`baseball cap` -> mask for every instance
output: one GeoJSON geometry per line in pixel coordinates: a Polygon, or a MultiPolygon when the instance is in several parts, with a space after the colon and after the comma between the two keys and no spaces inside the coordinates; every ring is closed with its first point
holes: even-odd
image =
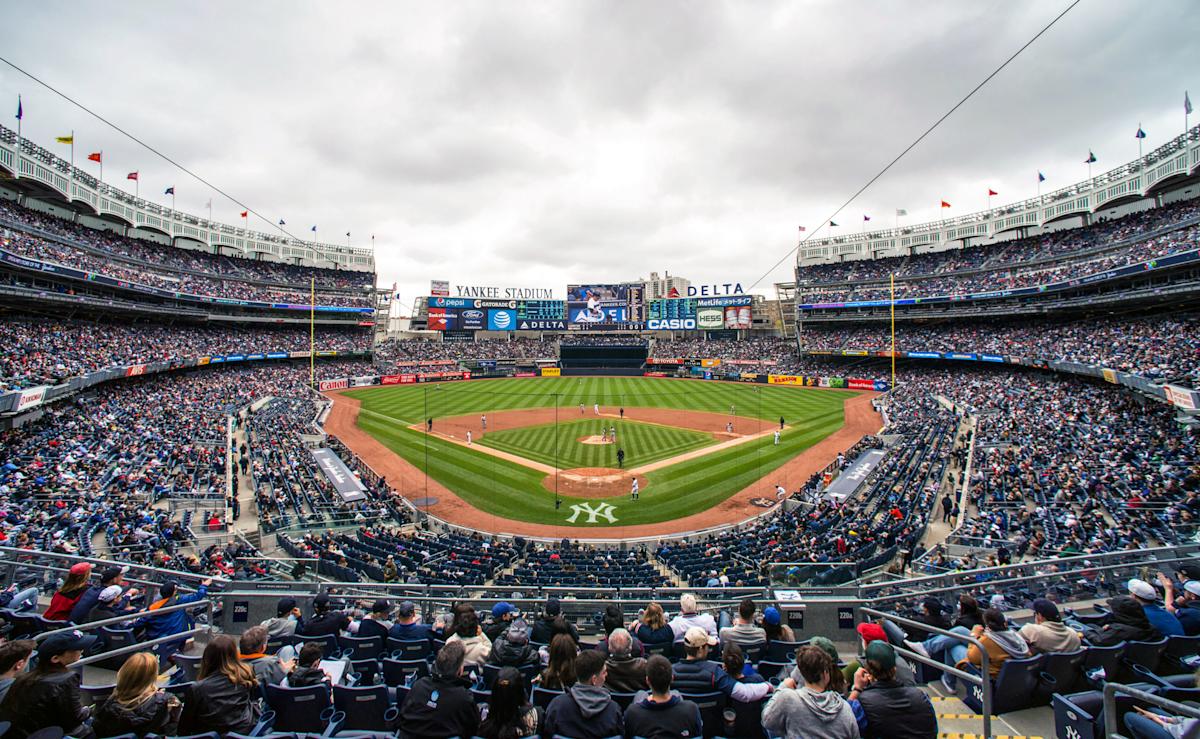
{"type": "Polygon", "coordinates": [[[1196,563],[1186,563],[1179,566],[1176,570],[1177,572],[1182,573],[1190,580],[1196,580],[1200,581],[1200,564],[1196,563]]]}
{"type": "Polygon", "coordinates": [[[1196,580],[1189,580],[1183,584],[1183,588],[1185,591],[1193,595],[1200,596],[1200,581],[1196,580]]]}
{"type": "Polygon", "coordinates": [[[836,647],[831,640],[823,636],[814,636],[809,641],[809,645],[817,647],[828,654],[834,662],[836,664],[840,658],[836,647]]]}
{"type": "Polygon", "coordinates": [[[93,568],[92,563],[80,562],[71,566],[69,570],[69,574],[74,575],[90,573],[93,568]]]}
{"type": "Polygon", "coordinates": [[[779,625],[781,622],[781,615],[778,609],[772,605],[763,610],[763,622],[769,625],[779,625]]]}
{"type": "Polygon", "coordinates": [[[1159,599],[1157,593],[1151,584],[1138,578],[1133,578],[1128,581],[1127,586],[1128,592],[1132,595],[1143,600],[1149,600],[1151,601],[1159,599]]]}
{"type": "Polygon", "coordinates": [[[97,637],[84,635],[80,630],[72,630],[72,631],[53,634],[38,644],[37,650],[39,657],[49,658],[72,650],[86,650],[97,641],[97,637]]]}
{"type": "Polygon", "coordinates": [[[1036,614],[1040,615],[1049,620],[1056,621],[1060,620],[1060,613],[1056,604],[1048,599],[1044,598],[1037,598],[1032,603],[1032,609],[1036,614]]]}
{"type": "Polygon", "coordinates": [[[289,613],[296,608],[296,600],[291,597],[281,597],[277,603],[277,615],[282,616],[289,613]]]}
{"type": "Polygon", "coordinates": [[[559,599],[555,598],[551,598],[546,601],[545,613],[550,616],[558,616],[561,612],[561,605],[559,599]]]}
{"type": "Polygon", "coordinates": [[[387,600],[379,599],[374,602],[371,608],[371,613],[389,613],[391,609],[387,600]]]}
{"type": "Polygon", "coordinates": [[[864,656],[866,660],[878,663],[883,669],[890,669],[895,667],[896,663],[896,655],[893,647],[885,641],[875,641],[867,645],[864,656]]]}
{"type": "Polygon", "coordinates": [[[415,612],[415,604],[411,601],[405,600],[399,605],[397,611],[398,616],[404,618],[408,618],[413,616],[415,612]]]}
{"type": "Polygon", "coordinates": [[[176,592],[177,586],[174,581],[168,581],[159,586],[158,594],[160,598],[169,598],[176,592]]]}
{"type": "Polygon", "coordinates": [[[501,602],[494,605],[491,612],[494,619],[498,620],[509,614],[520,615],[520,610],[510,603],[505,602],[501,602]]]}
{"type": "Polygon", "coordinates": [[[321,593],[316,596],[313,601],[313,608],[321,609],[329,607],[330,599],[327,593],[321,593]]]}
{"type": "Polygon", "coordinates": [[[122,593],[122,588],[118,585],[110,585],[101,590],[98,596],[99,601],[107,603],[114,601],[120,597],[122,593]]]}
{"type": "Polygon", "coordinates": [[[939,613],[943,612],[943,604],[938,600],[934,598],[926,598],[923,602],[924,609],[935,613],[939,613]]]}
{"type": "Polygon", "coordinates": [[[715,646],[718,640],[714,637],[710,636],[704,628],[700,627],[690,627],[685,633],[684,638],[685,646],[695,648],[706,646],[715,646]]]}
{"type": "Polygon", "coordinates": [[[865,644],[870,644],[876,641],[887,641],[887,636],[882,626],[873,622],[864,622],[857,625],[856,629],[865,644]]]}
{"type": "Polygon", "coordinates": [[[109,582],[116,579],[130,570],[129,566],[118,567],[116,566],[112,566],[102,570],[101,577],[102,582],[109,582]]]}

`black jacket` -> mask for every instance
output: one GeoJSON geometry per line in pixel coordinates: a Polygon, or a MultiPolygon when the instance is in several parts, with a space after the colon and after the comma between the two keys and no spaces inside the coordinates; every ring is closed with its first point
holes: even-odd
{"type": "Polygon", "coordinates": [[[699,707],[693,701],[683,700],[678,694],[673,694],[670,700],[664,703],[655,703],[646,698],[631,704],[625,711],[625,737],[645,737],[645,739],[678,739],[682,737],[700,737],[704,734],[699,707]]]}
{"type": "Polygon", "coordinates": [[[448,737],[471,737],[476,733],[479,723],[479,713],[469,689],[470,682],[465,678],[435,675],[418,679],[411,689],[401,709],[400,736],[406,739],[444,739],[448,737]]]}
{"type": "MultiPolygon", "coordinates": [[[[543,617],[535,621],[531,629],[531,641],[541,644],[549,644],[554,634],[553,628],[554,618],[546,618],[543,614],[543,617]]],[[[578,643],[579,639],[579,634],[575,624],[568,621],[566,622],[573,640],[578,643]]]]}
{"type": "Polygon", "coordinates": [[[320,684],[326,681],[326,675],[319,663],[313,667],[296,666],[288,675],[287,680],[288,686],[292,688],[308,687],[320,684]]]}
{"type": "Polygon", "coordinates": [[[1118,596],[1107,600],[1112,613],[1111,621],[1098,630],[1089,630],[1087,637],[1089,643],[1096,646],[1112,646],[1122,641],[1155,641],[1162,637],[1161,633],[1151,625],[1142,607],[1138,602],[1127,596],[1118,596]]]}
{"type": "Polygon", "coordinates": [[[904,685],[894,680],[884,682],[874,682],[860,694],[859,700],[867,719],[867,725],[863,735],[864,739],[935,739],[938,735],[938,726],[936,714],[928,696],[921,689],[904,685]]]}
{"type": "Polygon", "coordinates": [[[42,728],[60,726],[69,734],[88,718],[89,711],[81,706],[79,689],[80,681],[78,673],[66,669],[27,681],[17,680],[10,688],[0,708],[0,720],[8,721],[12,724],[5,739],[21,739],[42,728]]]}
{"type": "Polygon", "coordinates": [[[149,733],[164,735],[175,734],[178,717],[172,718],[169,702],[170,695],[160,689],[137,706],[123,706],[111,697],[95,709],[93,728],[99,737],[106,737],[132,733],[143,736],[149,733]]]}
{"type": "Polygon", "coordinates": [[[510,631],[504,631],[492,642],[492,649],[487,660],[492,665],[518,667],[535,664],[540,660],[537,650],[533,648],[528,639],[523,633],[514,638],[509,637],[510,631]]]}
{"type": "Polygon", "coordinates": [[[188,691],[177,731],[183,735],[214,731],[222,734],[232,732],[247,733],[254,728],[258,719],[257,699],[261,693],[258,687],[244,687],[236,685],[222,674],[215,674],[196,682],[188,691]]]}
{"type": "Polygon", "coordinates": [[[620,708],[611,698],[605,688],[578,683],[562,695],[555,697],[547,707],[541,731],[542,737],[549,739],[556,735],[578,739],[601,739],[622,734],[625,728],[620,708]]]}
{"type": "Polygon", "coordinates": [[[303,636],[316,636],[335,635],[348,628],[351,619],[345,613],[338,611],[328,611],[320,614],[314,614],[312,618],[306,622],[297,625],[296,633],[303,636]]]}

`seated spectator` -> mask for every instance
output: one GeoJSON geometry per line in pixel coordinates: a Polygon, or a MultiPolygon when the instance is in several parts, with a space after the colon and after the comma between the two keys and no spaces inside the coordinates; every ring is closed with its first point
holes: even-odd
{"type": "MultiPolygon", "coordinates": [[[[144,627],[146,641],[183,633],[193,628],[194,620],[186,608],[166,613],[147,616],[135,622],[134,627],[144,627]]],[[[178,585],[173,581],[168,581],[159,587],[159,599],[151,604],[147,610],[154,611],[171,606],[197,602],[207,597],[207,588],[212,582],[211,577],[202,581],[196,593],[189,595],[178,595],[178,585]]],[[[169,651],[179,650],[186,640],[165,644],[169,651]]]]}
{"type": "Polygon", "coordinates": [[[365,615],[357,624],[356,636],[360,638],[379,637],[385,641],[394,624],[389,619],[391,610],[389,602],[380,598],[374,602],[371,608],[371,612],[365,615]]]}
{"type": "Polygon", "coordinates": [[[89,648],[97,641],[97,637],[84,635],[77,630],[50,635],[37,646],[38,660],[34,669],[16,676],[0,706],[0,720],[12,723],[5,738],[22,739],[39,730],[49,727],[64,727],[67,734],[82,739],[95,736],[92,730],[86,723],[91,711],[80,703],[80,674],[67,668],[81,658],[83,651],[89,648]]]}
{"type": "Polygon", "coordinates": [[[486,663],[490,654],[492,645],[490,641],[483,633],[478,621],[478,616],[473,608],[469,607],[459,613],[454,625],[454,632],[446,641],[461,641],[465,651],[465,663],[471,667],[479,666],[486,663]]]}
{"type": "Polygon", "coordinates": [[[267,629],[268,639],[276,639],[286,636],[293,636],[303,624],[303,618],[294,598],[284,597],[277,602],[277,616],[263,621],[261,625],[267,629]]]}
{"type": "Polygon", "coordinates": [[[477,735],[486,739],[518,739],[537,735],[538,723],[538,712],[529,702],[524,677],[516,668],[509,666],[500,670],[493,684],[489,701],[483,708],[483,718],[479,725],[477,735]]]}
{"type": "Polygon", "coordinates": [[[1112,646],[1123,641],[1155,641],[1162,638],[1162,634],[1150,623],[1142,606],[1137,600],[1128,596],[1117,596],[1107,600],[1107,604],[1111,614],[1111,620],[1098,629],[1088,628],[1084,630],[1084,635],[1089,644],[1096,646],[1112,646]]]}
{"type": "Polygon", "coordinates": [[[306,687],[329,682],[330,678],[321,667],[324,650],[322,643],[309,642],[304,644],[295,661],[295,665],[286,677],[286,686],[294,688],[306,687]]]}
{"type": "Polygon", "coordinates": [[[1075,651],[1080,648],[1080,638],[1078,633],[1064,625],[1057,605],[1048,599],[1038,598],[1033,601],[1034,622],[1023,625],[1018,632],[1028,645],[1032,654],[1075,651]]]}
{"type": "Polygon", "coordinates": [[[680,601],[681,612],[671,620],[670,624],[675,640],[680,639],[691,627],[700,627],[713,637],[717,637],[717,630],[716,623],[712,615],[699,613],[697,609],[697,603],[695,595],[690,593],[686,593],[681,596],[680,601]]]}
{"type": "Polygon", "coordinates": [[[646,659],[633,655],[633,638],[625,628],[618,628],[609,633],[608,642],[606,687],[611,691],[629,693],[644,689],[646,682],[646,659]]]}
{"type": "MultiPolygon", "coordinates": [[[[940,629],[950,630],[953,626],[946,617],[942,603],[934,598],[926,598],[922,603],[922,611],[913,619],[940,629]]],[[[924,641],[936,635],[916,628],[909,627],[909,639],[915,642],[924,641]]]]}
{"type": "Polygon", "coordinates": [[[604,656],[595,650],[583,650],[575,660],[574,670],[577,681],[565,694],[555,697],[547,707],[541,734],[546,739],[557,735],[579,739],[600,739],[622,735],[624,728],[621,711],[604,686],[607,670],[604,656]]]}
{"type": "MultiPolygon", "coordinates": [[[[1002,613],[993,607],[984,611],[984,624],[972,629],[972,635],[982,644],[988,655],[988,673],[993,679],[997,677],[1004,662],[1011,658],[1018,659],[1031,657],[1029,647],[1020,634],[1011,629],[1002,613]]],[[[978,668],[982,667],[982,656],[979,648],[972,644],[967,647],[966,662],[978,668]]]]}
{"type": "Polygon", "coordinates": [[[878,640],[869,645],[864,656],[865,665],[857,671],[849,696],[851,704],[857,699],[864,717],[859,723],[864,739],[935,739],[938,735],[937,715],[929,698],[924,691],[914,686],[901,684],[896,678],[897,657],[894,649],[887,641],[878,640]]]}
{"type": "MultiPolygon", "coordinates": [[[[876,641],[887,641],[887,636],[882,626],[873,622],[862,622],[856,628],[864,651],[872,643],[876,641]]],[[[915,675],[912,667],[906,660],[898,658],[896,665],[896,680],[904,685],[916,686],[915,675]]],[[[841,671],[846,684],[851,684],[858,669],[863,665],[856,659],[848,663],[841,671]]],[[[932,655],[935,657],[950,645],[939,647],[935,647],[936,651],[932,650],[925,652],[926,656],[932,655]]],[[[968,629],[964,635],[970,633],[968,629]]]]}
{"type": "Polygon", "coordinates": [[[761,645],[766,641],[765,631],[754,623],[754,616],[756,612],[756,607],[752,599],[747,598],[740,602],[737,616],[733,625],[720,630],[720,641],[725,642],[733,642],[741,646],[761,645]]]}
{"type": "Polygon", "coordinates": [[[529,641],[527,624],[522,618],[511,622],[508,629],[500,634],[492,643],[492,649],[487,661],[492,665],[516,667],[537,664],[539,660],[539,655],[529,641]]]}
{"type": "Polygon", "coordinates": [[[494,605],[492,609],[492,620],[484,629],[484,634],[490,641],[494,641],[502,633],[508,630],[509,625],[513,619],[521,615],[521,611],[511,604],[506,602],[501,602],[494,605]]]}
{"type": "Polygon", "coordinates": [[[328,593],[321,593],[314,598],[313,605],[313,615],[309,621],[297,627],[297,633],[304,636],[317,636],[336,635],[348,629],[350,622],[349,614],[331,608],[331,602],[328,593]]]}
{"type": "Polygon", "coordinates": [[[646,663],[645,681],[650,690],[649,694],[642,693],[625,711],[625,736],[652,739],[676,739],[680,737],[702,737],[703,729],[699,708],[694,702],[686,700],[671,690],[673,675],[671,663],[662,655],[653,655],[646,663]]]}
{"type": "MultiPolygon", "coordinates": [[[[100,583],[92,585],[84,592],[71,610],[70,619],[73,623],[80,624],[101,619],[89,618],[91,611],[97,604],[101,592],[105,589],[115,586],[119,588],[119,593],[123,593],[123,575],[128,570],[128,566],[122,567],[112,566],[105,569],[101,574],[100,583]]],[[[128,593],[130,598],[135,597],[139,593],[135,588],[128,593]]],[[[119,607],[112,609],[119,611],[124,609],[119,607]]]]}
{"type": "Polygon", "coordinates": [[[721,661],[725,670],[735,681],[749,683],[764,683],[764,678],[756,672],[753,666],[746,658],[741,648],[736,642],[731,641],[724,644],[721,653],[721,661]]]}
{"type": "Polygon", "coordinates": [[[0,644],[0,706],[10,687],[18,675],[23,674],[36,644],[33,640],[14,640],[0,644]]]}
{"type": "Polygon", "coordinates": [[[576,627],[562,616],[560,600],[556,598],[549,598],[543,613],[532,626],[531,640],[539,644],[549,644],[555,634],[564,629],[569,632],[574,642],[578,643],[579,635],[576,627]]]}
{"type": "Polygon", "coordinates": [[[955,626],[963,626],[969,630],[983,623],[982,616],[982,612],[975,598],[966,594],[959,596],[958,607],[958,615],[952,625],[955,626]]]}
{"type": "Polygon", "coordinates": [[[630,625],[630,630],[643,644],[661,644],[673,642],[675,638],[673,629],[667,622],[662,607],[656,602],[650,602],[642,614],[639,621],[630,625]]]}
{"type": "Polygon", "coordinates": [[[860,735],[859,727],[849,703],[838,694],[827,689],[831,674],[835,669],[834,663],[821,648],[806,645],[797,651],[797,664],[804,684],[800,686],[790,677],[785,680],[763,708],[761,719],[763,727],[773,736],[794,739],[805,737],[825,737],[835,739],[857,739],[860,735]]]}
{"type": "Polygon", "coordinates": [[[580,652],[576,644],[567,634],[557,634],[549,646],[549,652],[547,665],[539,677],[539,683],[541,687],[554,690],[564,690],[575,684],[577,678],[574,671],[576,658],[580,652]]]}
{"type": "Polygon", "coordinates": [[[738,682],[731,678],[719,664],[708,660],[710,648],[718,643],[716,637],[711,635],[702,627],[690,627],[684,636],[685,659],[675,663],[673,681],[676,689],[687,695],[693,695],[719,691],[728,699],[749,702],[759,700],[771,692],[771,685],[767,683],[751,684],[738,682]]]}
{"type": "Polygon", "coordinates": [[[1175,615],[1183,628],[1185,634],[1190,636],[1200,634],[1200,580],[1188,580],[1182,583],[1180,596],[1176,598],[1175,583],[1170,579],[1160,574],[1160,582],[1164,585],[1166,609],[1175,615]]]}
{"type": "Polygon", "coordinates": [[[465,649],[461,641],[448,641],[436,655],[431,675],[418,679],[413,685],[401,708],[399,735],[406,739],[415,739],[429,737],[468,737],[476,735],[479,724],[479,714],[470,691],[470,681],[463,677],[465,649]]]}
{"type": "Polygon", "coordinates": [[[246,630],[242,635],[239,642],[239,659],[244,663],[250,666],[256,679],[261,684],[280,685],[295,664],[283,664],[277,655],[270,655],[265,653],[268,639],[268,632],[266,627],[259,625],[246,630]]]}
{"type": "Polygon", "coordinates": [[[767,642],[778,641],[795,642],[794,632],[789,625],[782,623],[782,614],[775,606],[769,606],[763,610],[762,626],[767,642]]]}
{"type": "Polygon", "coordinates": [[[88,582],[93,566],[89,563],[81,562],[72,565],[63,584],[53,596],[51,602],[43,616],[46,620],[55,621],[68,621],[73,608],[88,589],[88,582]]]}
{"type": "MultiPolygon", "coordinates": [[[[840,659],[838,651],[832,641],[823,636],[815,636],[809,641],[809,645],[822,649],[830,658],[834,665],[834,669],[831,673],[827,689],[844,697],[847,695],[850,681],[846,681],[838,667],[840,659]]],[[[791,676],[798,685],[802,679],[798,670],[794,670],[791,676]]]]}
{"type": "Polygon", "coordinates": [[[188,689],[179,723],[178,732],[183,735],[214,731],[221,733],[235,732],[246,734],[256,725],[259,717],[259,698],[261,693],[251,667],[239,661],[237,642],[230,635],[215,635],[204,649],[195,683],[188,689]]]}
{"type": "Polygon", "coordinates": [[[428,640],[432,643],[433,633],[429,625],[421,623],[416,613],[415,604],[411,601],[403,601],[397,609],[397,619],[389,631],[388,636],[392,639],[413,641],[428,640]]]}
{"type": "Polygon", "coordinates": [[[1177,636],[1185,634],[1183,628],[1178,618],[1161,604],[1157,592],[1151,584],[1143,580],[1135,578],[1128,581],[1127,586],[1130,595],[1142,605],[1149,622],[1164,636],[1177,636]]]}
{"type": "Polygon", "coordinates": [[[147,734],[174,735],[182,707],[177,697],[157,687],[158,669],[159,665],[157,657],[149,652],[140,652],[129,656],[117,673],[115,690],[94,712],[93,729],[100,738],[133,733],[140,737],[147,734]]]}
{"type": "MultiPolygon", "coordinates": [[[[100,592],[94,606],[88,612],[81,623],[88,623],[116,618],[131,612],[124,609],[119,609],[118,603],[122,598],[122,588],[118,585],[110,585],[100,592]]],[[[119,627],[120,623],[110,626],[119,627]]]]}

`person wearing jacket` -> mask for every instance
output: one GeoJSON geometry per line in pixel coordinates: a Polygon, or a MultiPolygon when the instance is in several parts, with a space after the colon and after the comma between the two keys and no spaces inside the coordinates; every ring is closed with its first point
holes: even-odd
{"type": "Polygon", "coordinates": [[[549,644],[555,635],[565,628],[574,642],[579,643],[579,635],[576,626],[562,617],[561,604],[558,598],[548,598],[543,614],[532,626],[531,641],[541,644],[549,644]]]}
{"type": "Polygon", "coordinates": [[[625,628],[619,628],[612,631],[608,637],[607,674],[605,685],[610,691],[630,693],[645,689],[646,685],[646,660],[639,656],[633,656],[633,638],[625,628]]]}
{"type": "Polygon", "coordinates": [[[649,739],[676,739],[680,737],[702,737],[703,727],[699,708],[694,702],[686,700],[671,690],[673,675],[670,661],[660,655],[653,655],[646,663],[646,683],[650,689],[649,693],[631,703],[625,712],[625,736],[649,739]]]}
{"type": "Polygon", "coordinates": [[[92,567],[91,563],[82,562],[72,565],[63,584],[53,596],[51,602],[43,616],[46,620],[55,621],[68,621],[74,607],[88,589],[88,581],[91,575],[92,567]]]}
{"type": "Polygon", "coordinates": [[[313,615],[308,621],[297,626],[296,634],[307,636],[319,636],[336,635],[348,629],[351,619],[344,611],[332,610],[330,596],[326,593],[320,593],[313,599],[313,615]]]}
{"type": "Polygon", "coordinates": [[[7,721],[11,723],[5,739],[22,739],[43,728],[59,726],[76,739],[87,739],[95,735],[85,723],[90,715],[89,709],[81,705],[80,696],[80,674],[67,668],[81,658],[83,651],[89,648],[97,641],[97,637],[87,636],[77,630],[50,635],[37,646],[38,663],[35,668],[16,677],[0,706],[0,721],[7,721]]]}
{"type": "Polygon", "coordinates": [[[522,618],[511,622],[508,629],[500,634],[492,643],[492,649],[488,658],[488,663],[493,665],[518,667],[537,664],[539,657],[537,652],[532,646],[529,640],[526,622],[522,618]]]}
{"type": "MultiPolygon", "coordinates": [[[[194,620],[185,608],[167,613],[150,615],[136,621],[133,628],[144,627],[145,640],[149,640],[184,633],[193,627],[194,620]]],[[[170,580],[159,587],[159,599],[149,605],[148,610],[154,611],[171,606],[197,602],[207,597],[207,588],[212,582],[211,578],[204,579],[195,593],[188,595],[178,595],[178,584],[170,580]]],[[[177,642],[164,644],[161,649],[168,653],[179,650],[187,640],[183,638],[177,642]]]]}
{"type": "Polygon", "coordinates": [[[415,604],[411,601],[403,601],[397,609],[397,620],[389,630],[388,636],[393,639],[409,641],[427,640],[431,645],[435,635],[429,625],[421,622],[417,614],[415,604]]]}
{"type": "MultiPolygon", "coordinates": [[[[90,587],[84,592],[71,610],[70,619],[73,623],[82,624],[96,619],[90,619],[89,615],[99,602],[100,593],[106,589],[116,585],[122,593],[124,583],[123,574],[128,570],[128,566],[122,567],[113,566],[105,569],[101,574],[101,582],[90,587]]],[[[127,612],[126,606],[128,597],[135,597],[139,592],[135,589],[130,591],[125,599],[119,599],[112,604],[112,609],[119,615],[123,612],[127,612]]]]}
{"type": "Polygon", "coordinates": [[[246,630],[242,635],[239,642],[239,660],[250,666],[256,679],[262,684],[280,685],[294,666],[294,660],[286,664],[281,662],[277,655],[269,655],[265,653],[268,636],[266,627],[259,625],[246,630]]]}
{"type": "Polygon", "coordinates": [[[763,727],[773,736],[795,739],[858,739],[860,735],[859,727],[849,703],[835,692],[827,690],[831,673],[836,667],[830,657],[820,647],[806,646],[797,651],[797,665],[805,684],[798,686],[789,676],[762,709],[761,719],[763,727]]]}
{"type": "Polygon", "coordinates": [[[720,691],[726,698],[746,702],[757,701],[770,693],[772,689],[771,683],[748,683],[735,681],[720,665],[707,659],[710,649],[718,643],[716,636],[710,636],[703,627],[691,627],[684,636],[685,659],[673,665],[673,680],[674,688],[684,694],[692,695],[720,691]]]}
{"type": "Polygon", "coordinates": [[[492,621],[484,627],[483,632],[489,641],[494,641],[503,633],[507,631],[513,620],[520,617],[521,611],[508,602],[501,602],[494,605],[492,609],[492,621]]]}
{"type": "Polygon", "coordinates": [[[1154,641],[1162,638],[1161,633],[1151,625],[1141,604],[1130,596],[1116,596],[1106,601],[1113,618],[1099,629],[1089,629],[1086,633],[1086,640],[1093,646],[1112,646],[1123,641],[1154,641]]]}
{"type": "Polygon", "coordinates": [[[1023,625],[1018,633],[1029,645],[1032,654],[1075,651],[1081,647],[1079,634],[1062,623],[1059,609],[1055,603],[1045,598],[1038,598],[1033,601],[1034,622],[1023,625]]]}
{"type": "MultiPolygon", "coordinates": [[[[120,585],[113,585],[105,588],[100,592],[94,606],[89,610],[83,620],[75,623],[88,623],[121,617],[129,612],[119,607],[118,603],[122,595],[122,591],[120,585]]],[[[113,624],[112,627],[119,628],[122,624],[113,624]]]]}
{"type": "Polygon", "coordinates": [[[432,674],[415,682],[401,708],[399,736],[405,739],[443,739],[447,737],[470,737],[476,734],[480,722],[479,713],[470,690],[470,681],[463,677],[465,649],[461,641],[449,642],[436,655],[432,674]]]}
{"type": "Polygon", "coordinates": [[[174,735],[182,706],[176,697],[157,687],[158,660],[151,652],[140,652],[130,656],[118,671],[115,690],[94,712],[93,728],[97,735],[101,737],[135,734],[140,737],[151,733],[159,735],[174,735]]]}
{"type": "MultiPolygon", "coordinates": [[[[997,608],[988,608],[983,615],[983,625],[975,627],[972,631],[972,636],[979,640],[988,653],[988,671],[991,678],[997,677],[1003,663],[1011,658],[1020,659],[1031,656],[1029,647],[1019,633],[1010,629],[1003,614],[997,608]]],[[[965,661],[978,668],[982,666],[982,655],[979,648],[972,644],[967,648],[966,660],[961,660],[956,664],[961,664],[965,661]]]]}
{"type": "Polygon", "coordinates": [[[464,647],[466,664],[473,667],[485,664],[488,660],[492,647],[491,643],[483,633],[478,621],[478,617],[473,608],[466,608],[459,614],[454,625],[454,633],[445,641],[461,641],[464,647]]]}
{"type": "Polygon", "coordinates": [[[579,739],[599,739],[621,735],[625,729],[621,710],[604,687],[607,671],[605,656],[594,650],[583,650],[576,659],[575,668],[577,682],[562,695],[555,697],[547,707],[541,732],[544,739],[557,735],[579,739]]]}
{"type": "Polygon", "coordinates": [[[852,710],[857,699],[860,710],[855,712],[859,719],[859,727],[864,739],[935,739],[938,735],[937,715],[927,694],[915,686],[901,684],[896,678],[897,657],[894,648],[885,641],[875,641],[868,645],[864,659],[866,664],[856,672],[849,698],[852,710]]]}
{"type": "Polygon", "coordinates": [[[703,628],[707,633],[714,637],[719,636],[716,623],[712,615],[698,612],[697,600],[694,594],[686,593],[681,596],[680,601],[681,612],[672,619],[669,624],[676,640],[682,639],[684,635],[690,628],[697,627],[703,628]]]}
{"type": "Polygon", "coordinates": [[[177,732],[184,735],[213,731],[223,734],[233,732],[245,734],[251,732],[258,720],[258,699],[261,693],[251,668],[239,661],[237,644],[232,636],[222,634],[213,637],[204,650],[195,683],[188,690],[177,732]]]}
{"type": "Polygon", "coordinates": [[[674,632],[666,621],[662,607],[656,602],[650,602],[642,614],[639,620],[630,624],[629,630],[644,644],[659,644],[674,642],[674,632]]]}
{"type": "Polygon", "coordinates": [[[361,638],[379,637],[385,641],[393,624],[390,620],[391,607],[388,601],[384,599],[378,599],[373,603],[370,613],[365,615],[357,624],[356,637],[361,638]]]}
{"type": "Polygon", "coordinates": [[[268,640],[288,636],[294,636],[303,625],[303,618],[294,598],[284,597],[277,602],[277,616],[263,621],[261,625],[267,629],[268,640]]]}
{"type": "Polygon", "coordinates": [[[1150,624],[1165,636],[1181,636],[1185,633],[1182,625],[1176,615],[1164,607],[1154,587],[1149,583],[1143,580],[1135,578],[1128,581],[1127,586],[1130,595],[1142,605],[1150,624]]]}
{"type": "Polygon", "coordinates": [[[295,661],[295,666],[287,675],[287,686],[293,688],[308,687],[328,682],[330,678],[323,670],[320,663],[323,656],[323,645],[319,643],[305,643],[295,661]]]}

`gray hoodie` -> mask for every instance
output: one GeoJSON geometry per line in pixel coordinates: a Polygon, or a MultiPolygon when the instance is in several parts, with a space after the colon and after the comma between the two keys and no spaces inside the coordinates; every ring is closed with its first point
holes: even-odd
{"type": "Polygon", "coordinates": [[[295,618],[290,615],[286,616],[270,618],[262,622],[261,625],[268,629],[268,639],[284,636],[291,636],[295,634],[297,623],[295,618]]]}
{"type": "Polygon", "coordinates": [[[861,736],[850,705],[841,696],[832,691],[818,692],[804,686],[797,689],[778,688],[762,710],[762,724],[772,735],[792,739],[857,739],[861,736]]]}
{"type": "Polygon", "coordinates": [[[1025,658],[1031,656],[1028,645],[1020,634],[1010,629],[1002,631],[993,631],[989,629],[986,634],[1012,658],[1017,659],[1025,658]]]}

